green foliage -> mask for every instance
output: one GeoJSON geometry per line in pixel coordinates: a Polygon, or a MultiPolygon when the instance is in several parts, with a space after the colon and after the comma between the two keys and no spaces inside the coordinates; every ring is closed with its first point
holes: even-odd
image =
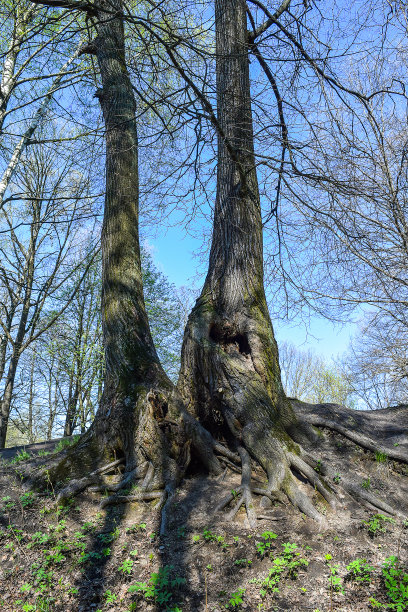
{"type": "Polygon", "coordinates": [[[157,269],[150,254],[143,248],[141,254],[144,293],[146,308],[154,341],[161,363],[170,377],[175,381],[179,368],[179,350],[181,345],[184,329],[183,309],[175,286],[170,283],[162,272],[157,269]]]}
{"type": "Polygon", "coordinates": [[[300,553],[296,544],[287,542],[282,544],[284,550],[282,555],[275,558],[267,576],[262,582],[262,587],[260,592],[261,597],[265,597],[268,592],[275,593],[279,593],[279,583],[284,578],[296,578],[299,570],[303,567],[307,567],[309,563],[306,559],[302,558],[300,553]]]}
{"type": "Polygon", "coordinates": [[[375,454],[375,458],[376,462],[381,463],[386,463],[388,459],[388,458],[387,454],[377,451],[375,454]]]}
{"type": "Polygon", "coordinates": [[[137,582],[128,589],[128,593],[136,593],[143,596],[146,601],[152,601],[168,610],[172,600],[174,599],[177,589],[187,581],[185,579],[177,576],[172,576],[174,570],[173,566],[164,566],[156,572],[152,573],[149,580],[146,582],[137,582]]]}
{"type": "Polygon", "coordinates": [[[139,523],[141,524],[136,524],[131,527],[126,528],[126,533],[137,533],[141,531],[145,531],[146,529],[146,523],[139,523]]]}
{"type": "Polygon", "coordinates": [[[67,448],[68,448],[74,444],[79,440],[80,436],[81,435],[77,434],[67,438],[61,439],[56,446],[53,453],[57,453],[67,448]]]}
{"type": "Polygon", "coordinates": [[[127,559],[122,562],[118,569],[123,573],[129,575],[132,573],[133,567],[133,563],[134,563],[132,559],[127,559]]]}
{"type": "Polygon", "coordinates": [[[368,584],[371,580],[371,575],[375,568],[373,566],[369,565],[366,559],[357,558],[346,567],[348,574],[347,578],[352,581],[359,582],[359,583],[368,582],[368,584]]]}
{"type": "Polygon", "coordinates": [[[15,507],[16,504],[15,503],[10,496],[4,496],[2,499],[3,504],[4,504],[1,509],[3,510],[1,511],[9,510],[15,507]]]}
{"type": "Polygon", "coordinates": [[[272,540],[276,539],[278,535],[273,532],[269,531],[265,531],[259,536],[264,539],[260,542],[256,542],[256,546],[258,554],[262,557],[266,555],[267,551],[269,553],[272,546],[272,540]]]}
{"type": "Polygon", "coordinates": [[[46,544],[51,541],[51,536],[41,532],[39,531],[34,533],[31,537],[31,544],[28,545],[30,548],[36,545],[41,545],[46,544]]]}
{"type": "Polygon", "coordinates": [[[248,566],[252,564],[252,560],[244,558],[245,559],[238,559],[234,561],[234,565],[241,566],[248,566]]]}
{"type": "Polygon", "coordinates": [[[370,537],[375,537],[381,533],[385,533],[386,531],[385,523],[395,523],[395,520],[382,514],[377,514],[373,516],[367,521],[363,521],[362,525],[366,526],[370,537]]]}
{"type": "Polygon", "coordinates": [[[31,507],[34,503],[35,499],[35,495],[32,491],[23,493],[21,497],[20,496],[20,501],[23,508],[27,508],[31,507]]]}
{"type": "Polygon", "coordinates": [[[315,465],[314,469],[319,475],[322,471],[322,461],[319,459],[317,462],[316,467],[315,465]]]}
{"type": "Polygon", "coordinates": [[[354,408],[353,390],[346,375],[338,369],[327,362],[311,350],[304,351],[300,350],[293,344],[287,342],[281,344],[279,348],[279,355],[282,374],[282,381],[287,395],[307,402],[316,403],[331,402],[354,408]]]}
{"type": "Polygon", "coordinates": [[[243,601],[243,597],[246,591],[246,589],[245,588],[241,588],[237,590],[238,591],[232,593],[228,602],[225,607],[228,609],[229,607],[234,608],[238,608],[242,605],[243,601]]]}
{"type": "Polygon", "coordinates": [[[106,533],[102,533],[98,534],[97,539],[101,541],[102,543],[107,544],[111,543],[113,541],[119,537],[120,533],[120,531],[118,527],[117,526],[113,532],[106,533]]]}
{"type": "Polygon", "coordinates": [[[107,604],[111,604],[115,602],[117,599],[117,595],[113,593],[112,592],[111,590],[107,590],[104,595],[107,604]]]}
{"type": "Polygon", "coordinates": [[[399,558],[395,556],[386,557],[382,567],[382,574],[388,598],[390,599],[392,603],[387,604],[386,608],[398,612],[402,612],[408,609],[408,574],[400,567],[399,558]]]}
{"type": "Polygon", "coordinates": [[[342,584],[341,579],[339,575],[339,564],[331,564],[332,556],[331,554],[325,554],[326,563],[330,572],[329,577],[329,581],[330,591],[339,592],[344,593],[344,588],[342,584]]]}
{"type": "Polygon", "coordinates": [[[12,464],[17,464],[23,461],[25,461],[31,458],[31,456],[28,452],[24,450],[19,450],[16,455],[10,462],[12,464]]]}
{"type": "Polygon", "coordinates": [[[217,540],[217,536],[208,529],[204,529],[203,534],[202,534],[204,539],[207,541],[212,542],[210,541],[215,541],[217,540]]]}
{"type": "Polygon", "coordinates": [[[365,479],[367,480],[363,480],[362,485],[363,488],[367,490],[370,489],[371,485],[370,478],[365,479]]]}

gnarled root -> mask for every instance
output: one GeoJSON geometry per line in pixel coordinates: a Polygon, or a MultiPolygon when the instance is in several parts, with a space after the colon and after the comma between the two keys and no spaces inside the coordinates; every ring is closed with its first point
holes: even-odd
{"type": "MultiPolygon", "coordinates": [[[[306,515],[321,523],[325,519],[311,500],[315,490],[335,512],[338,508],[335,496],[340,489],[363,505],[393,515],[401,515],[396,509],[373,493],[358,486],[346,475],[342,475],[340,484],[329,462],[323,464],[315,456],[318,443],[314,437],[308,449],[294,442],[285,429],[268,429],[262,419],[259,423],[248,422],[241,428],[237,419],[228,416],[228,442],[216,440],[197,419],[187,413],[176,395],[168,399],[168,412],[158,417],[153,407],[158,403],[158,392],[150,392],[145,395],[137,429],[132,438],[132,451],[128,454],[118,447],[118,452],[124,456],[95,469],[86,476],[72,481],[59,492],[57,500],[59,504],[89,488],[93,492],[109,492],[113,494],[103,498],[100,504],[101,508],[120,503],[157,501],[153,509],[161,512],[161,533],[165,532],[168,522],[168,510],[177,487],[182,480],[193,455],[214,475],[223,477],[228,469],[241,475],[241,484],[220,502],[216,510],[220,512],[226,509],[225,518],[231,522],[243,506],[250,526],[255,529],[257,519],[265,518],[264,512],[255,510],[255,498],[261,497],[261,510],[273,502],[290,503],[306,515]],[[299,485],[299,478],[310,484],[310,494],[299,485]],[[255,470],[260,467],[265,472],[264,480],[255,470]],[[123,465],[124,471],[117,473],[123,465]]],[[[86,450],[87,445],[96,448],[88,434],[86,442],[77,448],[86,450]]],[[[363,447],[368,448],[366,433],[355,432],[358,438],[363,436],[363,447]]],[[[331,423],[320,416],[319,423],[331,423]]],[[[309,425],[318,421],[308,418],[309,425]]],[[[357,437],[348,437],[358,444],[357,437]]],[[[62,461],[68,462],[66,453],[62,461]]]]}
{"type": "Polygon", "coordinates": [[[80,479],[71,480],[67,486],[58,493],[57,499],[57,503],[64,503],[67,499],[71,498],[85,490],[89,486],[95,483],[100,475],[105,474],[113,470],[125,461],[122,459],[118,459],[110,463],[95,470],[87,476],[80,479]]]}
{"type": "Polygon", "coordinates": [[[295,399],[290,399],[291,403],[297,415],[305,422],[317,427],[323,427],[339,433],[361,447],[376,453],[382,453],[392,459],[408,464],[408,406],[399,406],[378,410],[357,411],[337,404],[311,404],[295,399]]]}

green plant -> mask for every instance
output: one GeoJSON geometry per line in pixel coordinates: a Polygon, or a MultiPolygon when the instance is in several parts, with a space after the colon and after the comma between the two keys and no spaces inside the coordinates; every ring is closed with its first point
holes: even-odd
{"type": "Polygon", "coordinates": [[[3,512],[5,510],[9,510],[15,507],[16,504],[15,503],[10,496],[6,496],[2,498],[2,503],[3,501],[4,505],[2,508],[3,512]]]}
{"type": "Polygon", "coordinates": [[[17,464],[20,462],[28,460],[31,456],[28,452],[23,449],[23,450],[18,451],[16,455],[10,462],[12,464],[17,464]]]}
{"type": "Polygon", "coordinates": [[[322,469],[323,465],[321,460],[319,459],[317,462],[315,467],[314,468],[315,471],[319,474],[323,473],[322,472],[322,469]]]}
{"type": "Polygon", "coordinates": [[[330,592],[339,592],[344,593],[344,588],[342,584],[341,579],[339,575],[339,564],[331,564],[332,556],[331,554],[326,554],[325,557],[326,563],[329,569],[330,574],[329,575],[329,580],[330,592]]]}
{"type": "Polygon", "coordinates": [[[250,560],[245,558],[243,559],[238,559],[234,561],[234,565],[241,566],[248,566],[252,564],[252,560],[250,560]]]}
{"type": "Polygon", "coordinates": [[[309,562],[300,556],[301,555],[296,544],[287,542],[282,544],[284,550],[282,555],[275,558],[267,576],[262,582],[261,580],[262,587],[260,592],[261,597],[265,597],[268,591],[274,593],[279,593],[279,584],[282,578],[290,578],[295,579],[300,568],[307,567],[309,562]]]}
{"type": "Polygon", "coordinates": [[[103,532],[104,533],[99,533],[97,537],[102,543],[107,544],[111,543],[114,540],[120,535],[120,532],[119,528],[114,528],[116,529],[112,532],[107,533],[103,532]]]}
{"type": "Polygon", "coordinates": [[[394,556],[390,556],[384,560],[382,567],[382,574],[388,598],[393,602],[383,607],[399,612],[405,612],[408,608],[408,574],[404,572],[400,565],[398,557],[394,556]]]}
{"type": "Polygon", "coordinates": [[[388,459],[388,457],[386,453],[381,452],[377,451],[375,454],[375,458],[376,462],[381,463],[386,463],[388,459]]]}
{"type": "Polygon", "coordinates": [[[369,489],[371,485],[370,478],[365,479],[367,480],[363,480],[362,485],[363,488],[367,490],[369,489]]]}
{"type": "Polygon", "coordinates": [[[376,514],[367,521],[363,521],[362,525],[366,526],[370,537],[374,537],[381,533],[385,533],[386,531],[385,523],[395,523],[395,520],[382,514],[376,514]]]}
{"type": "Polygon", "coordinates": [[[339,474],[337,471],[333,477],[333,482],[336,482],[334,483],[339,484],[341,480],[340,472],[339,474]]]}
{"type": "Polygon", "coordinates": [[[107,590],[104,595],[107,604],[109,604],[114,603],[117,599],[117,595],[113,593],[112,592],[111,590],[107,590]]]}
{"type": "Polygon", "coordinates": [[[220,535],[221,536],[217,536],[216,540],[219,545],[221,546],[223,550],[227,549],[229,545],[228,544],[225,540],[225,537],[220,535]]]}
{"type": "Polygon", "coordinates": [[[207,541],[212,542],[210,541],[215,541],[217,540],[217,536],[209,530],[208,529],[204,529],[203,534],[202,534],[204,539],[207,541]]]}
{"type": "Polygon", "coordinates": [[[125,574],[125,573],[129,575],[132,573],[133,565],[133,560],[131,559],[127,559],[123,561],[123,563],[118,567],[119,571],[120,571],[125,574]]]}
{"type": "Polygon", "coordinates": [[[347,579],[360,583],[367,582],[369,583],[371,580],[371,575],[375,568],[373,566],[369,565],[366,559],[358,558],[346,566],[348,573],[347,579]]]}
{"type": "Polygon", "coordinates": [[[196,534],[192,536],[192,540],[194,544],[195,543],[199,542],[200,538],[200,535],[196,534]]]}
{"type": "Polygon", "coordinates": [[[245,588],[241,588],[234,592],[232,593],[228,602],[225,607],[228,609],[229,607],[236,608],[240,607],[243,602],[243,596],[245,593],[246,589],[245,588]]]}
{"type": "Polygon", "coordinates": [[[175,591],[187,581],[183,578],[178,576],[172,576],[174,570],[173,566],[165,566],[159,569],[158,572],[152,573],[148,581],[146,582],[137,582],[128,588],[128,593],[136,593],[142,595],[146,601],[153,601],[160,606],[166,606],[165,609],[169,609],[168,607],[175,596],[175,591]]]}
{"type": "Polygon", "coordinates": [[[51,536],[47,534],[38,531],[31,535],[31,544],[28,545],[29,549],[30,548],[35,545],[41,545],[46,544],[51,540],[51,536]]]}
{"type": "Polygon", "coordinates": [[[131,527],[126,528],[126,532],[129,533],[133,533],[146,530],[146,523],[139,523],[141,524],[136,524],[131,527]]]}
{"type": "Polygon", "coordinates": [[[32,506],[34,503],[35,499],[35,495],[34,493],[30,491],[30,492],[23,493],[20,498],[20,501],[23,508],[27,508],[32,506]]]}
{"type": "Polygon", "coordinates": [[[95,551],[91,551],[88,553],[82,552],[78,560],[78,563],[84,564],[90,562],[91,564],[94,560],[98,560],[102,558],[102,554],[95,551]]]}
{"type": "Polygon", "coordinates": [[[272,546],[272,540],[276,539],[278,535],[270,531],[266,531],[259,535],[264,540],[260,542],[256,542],[256,547],[257,551],[261,557],[265,556],[268,551],[269,553],[272,546]]]}
{"type": "Polygon", "coordinates": [[[68,438],[62,439],[61,439],[55,447],[54,451],[52,452],[57,453],[71,446],[77,442],[79,440],[80,436],[79,434],[76,434],[68,438]]]}

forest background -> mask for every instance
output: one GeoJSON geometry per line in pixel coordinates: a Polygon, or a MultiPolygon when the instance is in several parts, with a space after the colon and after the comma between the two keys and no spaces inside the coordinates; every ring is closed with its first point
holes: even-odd
{"type": "MultiPolygon", "coordinates": [[[[256,145],[265,231],[265,270],[268,304],[278,337],[284,386],[288,395],[313,402],[331,401],[363,409],[399,404],[406,396],[406,266],[407,144],[406,115],[407,21],[402,2],[353,2],[333,2],[322,11],[321,3],[293,4],[286,25],[294,40],[285,41],[276,33],[263,41],[264,60],[274,67],[276,92],[259,64],[251,64],[256,145]],[[344,331],[340,341],[354,333],[349,349],[339,356],[331,335],[330,347],[319,355],[313,337],[329,334],[333,324],[344,331]],[[370,102],[364,102],[357,92],[365,92],[370,102]]],[[[1,5],[0,202],[0,316],[0,398],[3,414],[9,414],[6,445],[15,445],[84,431],[92,420],[101,396],[104,376],[101,344],[99,239],[104,192],[104,135],[99,101],[94,94],[100,80],[93,60],[78,52],[87,23],[67,8],[65,17],[24,0],[5,0],[1,5]]],[[[207,261],[215,184],[215,143],[213,130],[198,108],[198,97],[188,92],[178,72],[150,40],[145,50],[131,33],[136,24],[128,24],[128,66],[137,96],[140,131],[141,211],[145,299],[155,342],[165,370],[176,380],[183,330],[191,307],[200,290],[207,261]]],[[[211,101],[214,96],[211,8],[197,3],[174,7],[170,2],[165,18],[195,43],[181,51],[187,72],[211,101]]]]}

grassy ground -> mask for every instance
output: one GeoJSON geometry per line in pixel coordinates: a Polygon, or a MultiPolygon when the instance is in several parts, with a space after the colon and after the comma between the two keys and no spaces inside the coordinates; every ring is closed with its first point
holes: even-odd
{"type": "MultiPolygon", "coordinates": [[[[326,517],[326,524],[319,525],[298,513],[289,505],[278,505],[262,510],[256,531],[248,528],[244,514],[238,514],[234,522],[226,522],[226,514],[214,514],[214,508],[226,492],[239,488],[239,476],[231,473],[221,481],[198,475],[188,479],[177,493],[169,520],[168,534],[158,538],[159,518],[153,504],[129,504],[99,509],[101,494],[87,492],[72,500],[65,508],[57,507],[52,487],[45,493],[27,491],[19,476],[28,457],[20,452],[12,463],[3,461],[0,471],[0,603],[4,612],[50,611],[95,612],[140,610],[145,611],[220,612],[224,610],[364,611],[369,610],[408,610],[408,523],[402,519],[395,520],[358,505],[350,498],[339,496],[339,507],[335,513],[325,505],[317,492],[313,492],[315,503],[326,517]]],[[[363,487],[378,491],[386,499],[397,495],[404,513],[408,509],[407,468],[360,450],[339,436],[331,436],[326,451],[336,442],[355,466],[355,478],[363,487]]],[[[339,467],[338,482],[331,485],[335,488],[342,481],[339,467]]]]}

